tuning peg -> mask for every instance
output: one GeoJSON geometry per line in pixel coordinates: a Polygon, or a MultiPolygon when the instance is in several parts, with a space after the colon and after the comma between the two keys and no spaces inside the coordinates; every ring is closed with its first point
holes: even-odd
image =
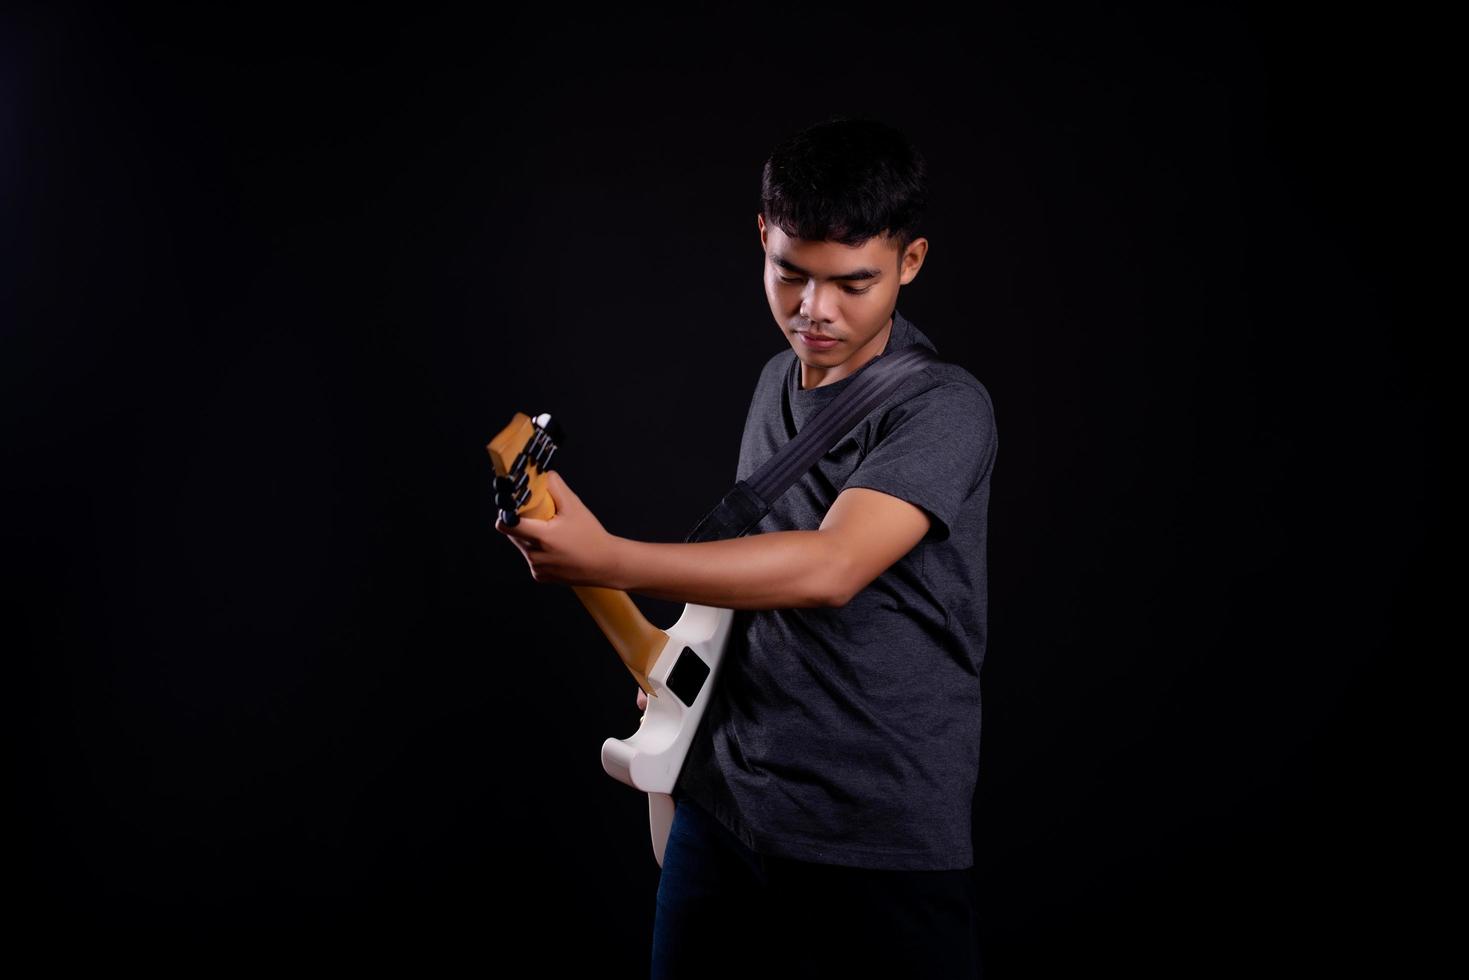
{"type": "Polygon", "coordinates": [[[508,510],[501,508],[500,515],[500,519],[507,527],[514,527],[518,524],[520,520],[516,512],[513,508],[508,510]]]}
{"type": "Polygon", "coordinates": [[[496,476],[494,484],[495,488],[494,499],[497,507],[504,509],[514,510],[518,505],[514,491],[514,481],[507,476],[496,476]]]}
{"type": "Polygon", "coordinates": [[[536,417],[536,425],[544,430],[552,442],[559,447],[565,444],[565,432],[559,422],[548,413],[542,413],[536,417]]]}

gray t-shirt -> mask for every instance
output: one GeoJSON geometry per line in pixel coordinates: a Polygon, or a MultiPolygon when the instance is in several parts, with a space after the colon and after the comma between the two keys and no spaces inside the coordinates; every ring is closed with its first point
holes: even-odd
{"type": "MultiPolygon", "coordinates": [[[[989,392],[970,372],[958,365],[938,363],[914,374],[788,489],[750,533],[817,529],[842,488],[868,487],[908,500],[929,512],[933,526],[919,544],[841,608],[739,609],[711,699],[680,773],[673,796],[697,801],[755,852],[813,862],[879,869],[946,870],[972,867],[971,809],[978,772],[981,718],[980,673],[987,640],[987,509],[998,436],[989,392]]],[[[800,362],[788,348],[768,360],[758,380],[744,429],[736,480],[747,479],[862,372],[812,390],[800,389],[800,362]]],[[[895,309],[887,353],[916,342],[938,348],[895,309]]]]}

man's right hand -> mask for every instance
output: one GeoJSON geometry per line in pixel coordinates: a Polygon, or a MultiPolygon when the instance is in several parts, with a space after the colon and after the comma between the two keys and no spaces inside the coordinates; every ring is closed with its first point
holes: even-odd
{"type": "Polygon", "coordinates": [[[636,699],[637,705],[640,711],[645,711],[647,707],[647,696],[640,685],[637,689],[637,695],[636,699]]]}

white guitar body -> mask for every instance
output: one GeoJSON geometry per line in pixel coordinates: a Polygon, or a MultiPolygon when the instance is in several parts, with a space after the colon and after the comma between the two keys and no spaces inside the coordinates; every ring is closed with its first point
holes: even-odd
{"type": "MultiPolygon", "coordinates": [[[[735,610],[689,603],[675,625],[661,631],[648,622],[626,591],[577,584],[573,590],[649,698],[638,731],[626,739],[608,738],[600,754],[607,774],[648,795],[650,827],[655,858],[661,868],[675,809],[672,792],[715,685],[732,626],[735,610]]],[[[486,447],[495,471],[495,501],[502,521],[511,528],[523,517],[549,521],[557,510],[548,486],[549,465],[561,439],[558,425],[548,413],[531,417],[518,411],[486,447]]]]}
{"type": "Polygon", "coordinates": [[[638,731],[626,739],[608,738],[603,744],[601,757],[605,772],[626,784],[649,794],[649,817],[654,854],[660,868],[676,805],[671,795],[688,750],[714,688],[729,637],[735,610],[688,603],[678,621],[665,631],[669,640],[646,675],[656,696],[649,697],[638,731]]]}

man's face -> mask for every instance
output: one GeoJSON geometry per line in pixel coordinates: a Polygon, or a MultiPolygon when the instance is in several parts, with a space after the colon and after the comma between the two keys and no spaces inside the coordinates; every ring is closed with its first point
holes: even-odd
{"type": "Polygon", "coordinates": [[[802,388],[811,388],[846,377],[884,351],[890,332],[891,316],[900,286],[914,279],[926,253],[927,240],[920,238],[911,243],[905,255],[900,256],[895,239],[878,236],[855,248],[830,241],[811,241],[788,236],[777,226],[756,215],[765,254],[764,283],[771,309],[802,365],[802,388]],[[818,337],[834,338],[834,342],[819,342],[818,337]]]}

